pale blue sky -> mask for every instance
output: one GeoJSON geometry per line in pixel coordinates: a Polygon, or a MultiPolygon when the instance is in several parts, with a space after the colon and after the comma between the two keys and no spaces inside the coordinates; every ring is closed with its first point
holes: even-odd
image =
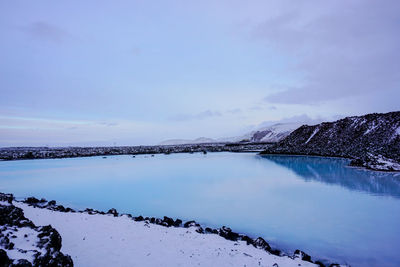
{"type": "Polygon", "coordinates": [[[13,1],[0,0],[0,146],[31,145],[119,145],[152,144],[171,138],[221,137],[238,135],[265,121],[277,121],[305,114],[312,118],[332,118],[338,115],[357,115],[372,112],[386,112],[400,109],[400,55],[398,51],[400,44],[400,2],[393,1],[202,1],[13,1]]]}

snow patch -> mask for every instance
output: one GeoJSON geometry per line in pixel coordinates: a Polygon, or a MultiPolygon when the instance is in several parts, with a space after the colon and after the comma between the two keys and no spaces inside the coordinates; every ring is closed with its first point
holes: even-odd
{"type": "Polygon", "coordinates": [[[273,255],[265,251],[246,244],[244,241],[229,241],[215,234],[198,234],[195,227],[185,228],[165,227],[144,222],[136,222],[126,216],[118,217],[97,214],[91,215],[84,213],[65,213],[32,207],[26,204],[16,202],[15,206],[22,208],[26,217],[33,221],[37,225],[44,225],[51,224],[61,235],[63,239],[63,245],[61,251],[71,255],[75,266],[199,266],[277,266],[318,266],[312,263],[304,261],[299,258],[282,257],[273,255]]]}
{"type": "Polygon", "coordinates": [[[313,132],[310,137],[309,137],[305,143],[306,144],[312,139],[319,130],[319,127],[317,127],[313,132]]]}
{"type": "Polygon", "coordinates": [[[5,236],[7,236],[14,245],[12,249],[1,248],[6,251],[7,254],[10,259],[14,260],[14,264],[20,259],[25,259],[33,264],[35,258],[35,254],[39,252],[44,255],[46,252],[46,250],[38,248],[37,244],[40,240],[38,237],[39,232],[29,227],[14,228],[5,230],[8,227],[2,227],[0,232],[5,236]]]}

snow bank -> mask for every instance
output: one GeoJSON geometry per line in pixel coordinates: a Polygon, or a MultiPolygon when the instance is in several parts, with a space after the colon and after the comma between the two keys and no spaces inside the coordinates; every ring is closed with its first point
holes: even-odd
{"type": "Polygon", "coordinates": [[[44,208],[36,208],[24,203],[14,202],[14,205],[22,209],[26,217],[33,221],[37,225],[46,225],[50,224],[62,235],[62,245],[61,252],[71,255],[75,266],[167,266],[318,266],[312,263],[302,260],[298,257],[292,258],[285,256],[276,256],[247,244],[243,241],[229,241],[216,234],[201,234],[196,231],[196,227],[183,228],[179,227],[166,227],[154,224],[150,224],[143,221],[137,222],[126,216],[115,217],[111,215],[63,212],[54,211],[44,208]]]}

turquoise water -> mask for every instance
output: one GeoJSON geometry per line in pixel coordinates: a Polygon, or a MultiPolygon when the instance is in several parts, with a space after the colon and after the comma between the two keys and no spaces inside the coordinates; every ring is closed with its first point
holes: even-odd
{"type": "Polygon", "coordinates": [[[205,225],[215,227],[226,225],[237,231],[254,237],[261,236],[277,247],[290,252],[298,248],[317,258],[331,259],[354,266],[400,266],[400,174],[374,172],[347,167],[348,160],[329,158],[290,156],[261,156],[251,153],[209,153],[205,154],[184,154],[128,156],[12,161],[0,161],[0,191],[14,194],[18,198],[32,196],[45,198],[73,208],[92,208],[104,210],[114,207],[119,211],[139,215],[162,217],[163,215],[184,219],[193,219],[205,225]]]}

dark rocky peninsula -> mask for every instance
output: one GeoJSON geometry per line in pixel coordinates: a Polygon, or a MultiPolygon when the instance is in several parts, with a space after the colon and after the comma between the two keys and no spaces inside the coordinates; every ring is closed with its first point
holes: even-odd
{"type": "Polygon", "coordinates": [[[294,131],[283,140],[271,146],[260,154],[285,154],[308,155],[343,157],[352,159],[350,165],[364,167],[375,170],[392,171],[400,171],[400,112],[389,112],[391,113],[379,114],[375,113],[362,116],[349,117],[333,122],[326,122],[312,126],[303,125],[294,131]]]}

